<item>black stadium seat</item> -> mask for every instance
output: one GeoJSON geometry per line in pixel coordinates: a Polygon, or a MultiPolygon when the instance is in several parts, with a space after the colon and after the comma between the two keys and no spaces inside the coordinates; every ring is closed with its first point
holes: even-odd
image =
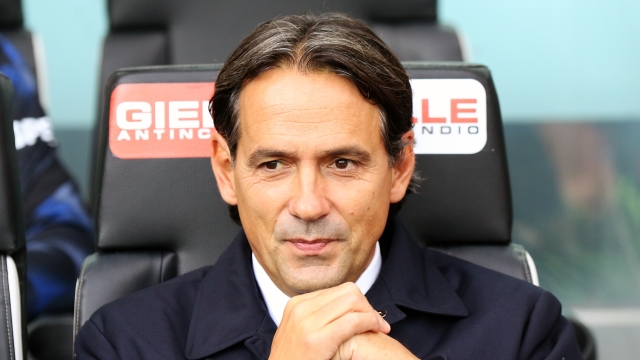
{"type": "Polygon", "coordinates": [[[144,0],[108,0],[108,10],[110,30],[104,43],[101,74],[102,84],[117,68],[154,65],[223,63],[243,37],[259,23],[280,15],[305,13],[342,12],[368,22],[402,61],[462,61],[463,55],[458,36],[452,28],[437,24],[437,0],[398,0],[394,1],[376,0],[270,0],[262,1],[240,0],[159,0],[151,2],[144,0]]]}
{"type": "MultiPolygon", "coordinates": [[[[97,166],[97,252],[86,260],[78,285],[76,296],[75,332],[102,305],[136,290],[153,285],[202,266],[213,264],[239,230],[229,217],[226,205],[219,195],[209,161],[211,120],[205,110],[219,67],[214,65],[193,65],[138,68],[118,71],[110,78],[99,124],[99,162],[97,166]],[[166,118],[154,109],[174,107],[174,119],[166,118]],[[193,121],[198,128],[180,128],[180,121],[193,121]],[[192,112],[180,119],[180,111],[192,112]]],[[[485,66],[448,63],[406,63],[414,87],[417,143],[417,166],[424,181],[418,193],[409,195],[399,215],[413,234],[421,243],[522,279],[534,283],[536,276],[528,256],[520,246],[510,244],[511,224],[511,199],[502,126],[498,101],[489,70],[485,66]],[[453,91],[441,91],[443,80],[453,91]],[[455,105],[454,113],[450,113],[452,100],[464,105],[455,105]],[[441,140],[424,142],[431,135],[441,140]],[[431,121],[436,117],[443,118],[445,123],[431,121]],[[425,110],[425,100],[430,102],[430,110],[425,110]]]]}
{"type": "Polygon", "coordinates": [[[411,63],[404,63],[410,75],[414,94],[414,116],[419,116],[414,127],[417,140],[416,149],[416,168],[423,180],[417,194],[408,195],[399,215],[417,241],[425,245],[477,264],[521,279],[538,285],[537,272],[532,259],[522,246],[511,243],[512,211],[511,193],[501,115],[497,95],[490,72],[486,67],[480,65],[411,63]],[[453,83],[452,93],[444,92],[447,87],[444,83],[433,84],[424,93],[418,85],[419,79],[448,79],[443,81],[453,83]],[[439,113],[433,114],[438,108],[435,99],[442,103],[439,113]],[[486,142],[480,139],[484,132],[486,142]],[[453,109],[460,111],[457,117],[453,109]],[[485,115],[484,126],[482,118],[483,111],[485,115]],[[425,100],[430,101],[428,108],[425,100]]]}
{"type": "Polygon", "coordinates": [[[0,360],[24,359],[23,352],[26,336],[26,315],[25,298],[20,295],[25,293],[25,252],[24,223],[20,190],[18,179],[18,173],[11,107],[13,98],[11,83],[6,77],[0,74],[0,289],[0,360]]]}
{"type": "MultiPolygon", "coordinates": [[[[18,50],[29,66],[39,82],[43,77],[42,71],[41,57],[42,47],[38,39],[29,31],[24,28],[24,22],[23,18],[21,0],[2,0],[0,3],[0,34],[9,40],[18,50]]],[[[40,92],[48,90],[39,86],[40,92]]]]}

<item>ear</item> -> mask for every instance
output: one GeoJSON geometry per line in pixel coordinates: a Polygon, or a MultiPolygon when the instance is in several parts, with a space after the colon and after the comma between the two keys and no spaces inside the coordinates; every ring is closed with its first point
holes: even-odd
{"type": "Polygon", "coordinates": [[[212,137],[212,149],[211,164],[220,193],[224,201],[230,205],[237,205],[237,200],[235,190],[234,176],[230,153],[228,145],[225,139],[217,132],[213,132],[212,137]]]}
{"type": "Polygon", "coordinates": [[[413,150],[414,144],[414,133],[412,129],[402,136],[403,141],[408,144],[404,147],[402,161],[396,164],[392,169],[392,185],[390,191],[390,203],[398,203],[404,197],[412,177],[415,165],[415,155],[413,150]]]}

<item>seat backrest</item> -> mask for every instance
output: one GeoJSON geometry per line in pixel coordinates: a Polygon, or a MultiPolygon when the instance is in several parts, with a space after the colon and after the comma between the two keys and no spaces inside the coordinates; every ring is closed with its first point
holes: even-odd
{"type": "Polygon", "coordinates": [[[142,0],[109,0],[108,10],[110,30],[104,45],[102,63],[102,84],[111,73],[120,68],[135,66],[178,64],[198,64],[224,62],[243,37],[259,23],[284,14],[339,12],[345,13],[369,23],[401,60],[432,61],[461,61],[463,56],[457,34],[451,27],[437,25],[437,0],[398,0],[394,1],[372,0],[271,0],[265,1],[235,0],[163,0],[151,2],[142,0]]]}
{"type": "MultiPolygon", "coordinates": [[[[76,295],[75,331],[102,305],[136,290],[153,285],[202,266],[213,264],[240,229],[230,218],[225,204],[219,195],[210,164],[210,137],[214,124],[206,109],[219,68],[215,65],[194,65],[123,69],[109,79],[99,127],[98,197],[96,205],[97,253],[88,258],[83,268],[76,295]]],[[[529,281],[535,281],[527,262],[527,255],[521,247],[510,245],[511,219],[511,202],[504,141],[498,101],[489,70],[485,66],[457,63],[407,63],[406,68],[413,81],[417,166],[424,180],[418,193],[409,195],[399,215],[416,239],[426,245],[438,245],[437,249],[529,281]]]]}
{"type": "Polygon", "coordinates": [[[0,73],[0,288],[0,352],[0,359],[22,359],[24,346],[26,313],[24,294],[25,290],[25,251],[24,224],[21,195],[18,180],[18,173],[11,107],[13,97],[11,84],[8,78],[0,73]]]}

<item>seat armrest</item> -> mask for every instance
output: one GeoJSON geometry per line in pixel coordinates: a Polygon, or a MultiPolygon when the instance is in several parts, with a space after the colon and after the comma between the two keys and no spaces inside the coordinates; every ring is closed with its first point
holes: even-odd
{"type": "Polygon", "coordinates": [[[524,247],[518,244],[510,244],[508,245],[488,245],[478,246],[474,245],[464,246],[435,246],[430,248],[475,264],[531,283],[537,286],[539,285],[537,271],[532,259],[524,247]]]}

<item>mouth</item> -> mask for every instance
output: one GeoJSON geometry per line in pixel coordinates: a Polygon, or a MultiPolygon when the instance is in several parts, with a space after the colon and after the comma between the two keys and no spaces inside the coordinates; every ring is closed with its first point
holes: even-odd
{"type": "Polygon", "coordinates": [[[286,241],[304,255],[309,256],[319,255],[324,249],[337,240],[331,239],[316,239],[312,240],[296,239],[291,239],[286,241]]]}

